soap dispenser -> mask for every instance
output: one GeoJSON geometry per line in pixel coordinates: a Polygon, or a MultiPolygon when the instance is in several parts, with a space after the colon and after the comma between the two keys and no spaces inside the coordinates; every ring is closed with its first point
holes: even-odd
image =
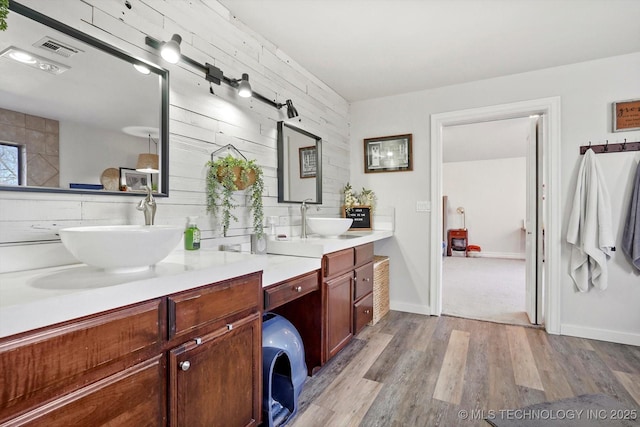
{"type": "Polygon", "coordinates": [[[197,226],[196,221],[197,217],[188,217],[188,221],[189,220],[187,229],[185,231],[185,238],[184,236],[185,248],[187,250],[196,250],[200,249],[200,245],[201,235],[200,231],[197,226]]]}

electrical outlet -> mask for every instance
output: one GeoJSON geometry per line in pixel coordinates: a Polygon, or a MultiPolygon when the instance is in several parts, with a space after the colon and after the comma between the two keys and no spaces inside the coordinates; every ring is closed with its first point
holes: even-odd
{"type": "Polygon", "coordinates": [[[281,216],[279,220],[279,225],[282,226],[289,226],[290,224],[290,220],[289,216],[281,216]]]}

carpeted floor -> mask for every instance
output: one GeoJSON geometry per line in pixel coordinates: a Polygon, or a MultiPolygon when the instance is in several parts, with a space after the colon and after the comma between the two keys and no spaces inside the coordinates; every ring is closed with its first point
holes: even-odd
{"type": "Polygon", "coordinates": [[[467,318],[512,324],[525,325],[531,324],[525,312],[525,264],[524,260],[490,258],[480,258],[452,256],[443,258],[443,314],[467,318]]]}

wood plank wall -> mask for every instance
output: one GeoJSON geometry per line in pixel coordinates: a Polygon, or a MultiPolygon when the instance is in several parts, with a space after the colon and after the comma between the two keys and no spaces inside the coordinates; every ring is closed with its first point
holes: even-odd
{"type": "MultiPolygon", "coordinates": [[[[234,144],[248,158],[255,158],[263,168],[265,176],[265,215],[285,216],[298,214],[297,205],[277,204],[276,122],[286,118],[286,108],[279,111],[259,101],[238,98],[234,89],[224,85],[214,87],[215,95],[209,94],[209,85],[197,71],[186,64],[167,64],[143,42],[146,35],[165,40],[178,32],[182,37],[182,52],[198,62],[215,64],[233,79],[249,72],[253,89],[279,102],[292,99],[303,120],[297,124],[323,139],[323,212],[339,215],[339,191],[349,179],[349,103],[272,44],[233,17],[228,10],[215,0],[128,0],[133,8],[127,9],[124,0],[70,0],[60,1],[20,0],[23,4],[140,57],[162,65],[170,71],[170,197],[158,199],[157,224],[186,225],[186,216],[198,216],[203,238],[224,241],[214,218],[206,214],[205,193],[205,165],[213,151],[229,143],[234,144]]],[[[144,218],[135,208],[138,199],[133,197],[9,192],[0,192],[0,242],[4,248],[35,242],[57,240],[56,229],[67,226],[110,224],[142,224],[144,218]]],[[[238,241],[247,241],[251,223],[245,209],[237,211],[240,222],[233,225],[228,234],[238,241]]]]}

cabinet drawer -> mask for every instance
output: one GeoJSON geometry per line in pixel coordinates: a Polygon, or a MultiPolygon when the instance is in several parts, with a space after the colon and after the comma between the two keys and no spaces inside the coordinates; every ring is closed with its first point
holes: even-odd
{"type": "Polygon", "coordinates": [[[373,279],[374,273],[373,262],[369,262],[369,263],[356,269],[355,271],[354,290],[354,301],[358,300],[373,290],[373,279]]]}
{"type": "Polygon", "coordinates": [[[355,266],[359,266],[368,262],[372,262],[374,258],[374,243],[369,243],[355,247],[355,266]]]}
{"type": "Polygon", "coordinates": [[[164,425],[165,415],[165,366],[163,356],[158,356],[153,359],[132,367],[51,402],[8,422],[7,426],[54,427],[83,426],[106,426],[110,425],[127,426],[147,426],[152,427],[164,425]]]}
{"type": "Polygon", "coordinates": [[[372,321],[373,317],[373,293],[371,293],[360,301],[354,304],[354,334],[359,333],[368,323],[372,321]]]}
{"type": "Polygon", "coordinates": [[[314,291],[319,290],[318,272],[314,272],[307,275],[279,284],[269,287],[264,290],[264,306],[265,310],[270,310],[300,297],[314,291]]]}
{"type": "Polygon", "coordinates": [[[0,378],[2,397],[0,404],[0,419],[28,408],[32,403],[45,400],[64,392],[68,392],[80,387],[78,378],[83,377],[85,382],[95,380],[137,363],[152,351],[158,351],[164,335],[160,321],[161,313],[165,316],[161,300],[155,300],[135,306],[104,314],[26,334],[0,343],[0,368],[4,373],[0,378]]]}
{"type": "Polygon", "coordinates": [[[332,277],[348,271],[352,269],[354,265],[354,252],[353,248],[350,248],[328,254],[324,256],[324,277],[332,277]]]}
{"type": "Polygon", "coordinates": [[[184,335],[197,328],[212,324],[218,321],[231,321],[238,313],[259,311],[261,307],[261,274],[255,274],[214,284],[210,286],[188,291],[168,297],[169,323],[169,337],[172,338],[184,335]]]}

